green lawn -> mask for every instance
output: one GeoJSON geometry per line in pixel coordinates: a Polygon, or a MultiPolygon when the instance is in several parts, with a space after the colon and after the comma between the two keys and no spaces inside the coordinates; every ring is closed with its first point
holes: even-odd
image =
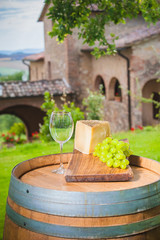
{"type": "MultiPolygon", "coordinates": [[[[12,170],[15,165],[25,160],[35,157],[59,152],[59,146],[56,142],[44,143],[38,142],[28,143],[29,144],[18,145],[12,148],[4,148],[0,150],[0,208],[0,240],[2,239],[5,211],[6,200],[7,196],[11,173],[12,170]]],[[[150,158],[155,160],[160,161],[160,126],[154,128],[148,127],[143,130],[137,130],[134,132],[124,132],[116,134],[113,134],[113,136],[119,139],[128,138],[130,144],[130,148],[133,150],[134,154],[150,158]]],[[[64,152],[71,152],[73,149],[73,140],[68,141],[70,142],[64,144],[64,152]]]]}

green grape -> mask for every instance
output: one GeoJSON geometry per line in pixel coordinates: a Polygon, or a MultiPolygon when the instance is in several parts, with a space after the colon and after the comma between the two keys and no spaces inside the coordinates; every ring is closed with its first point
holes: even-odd
{"type": "Polygon", "coordinates": [[[97,154],[95,150],[93,153],[93,156],[97,156],[97,154]]]}
{"type": "Polygon", "coordinates": [[[106,156],[107,155],[105,151],[102,151],[101,154],[101,156],[106,156]]]}
{"type": "Polygon", "coordinates": [[[117,159],[114,155],[113,157],[113,161],[117,161],[117,159]]]}
{"type": "Polygon", "coordinates": [[[127,150],[125,150],[124,153],[127,158],[129,154],[129,151],[127,150]]]}
{"type": "Polygon", "coordinates": [[[126,166],[128,166],[124,163],[122,161],[120,165],[121,169],[126,169],[126,166]]]}
{"type": "Polygon", "coordinates": [[[118,153],[116,154],[115,155],[116,160],[117,159],[121,159],[121,155],[118,153]]]}
{"type": "Polygon", "coordinates": [[[129,143],[125,143],[125,149],[128,150],[129,148],[129,143]]]}
{"type": "Polygon", "coordinates": [[[125,158],[128,157],[132,154],[133,154],[131,150],[129,148],[129,144],[122,141],[118,141],[117,139],[112,139],[111,137],[107,137],[102,143],[97,144],[93,153],[93,156],[95,156],[99,157],[102,162],[106,162],[107,166],[110,167],[114,167],[116,168],[121,167],[122,169],[126,169],[127,165],[129,165],[129,161],[125,158]]]}
{"type": "Polygon", "coordinates": [[[106,163],[108,167],[112,167],[114,162],[113,159],[108,159],[106,162],[106,163]]]}
{"type": "Polygon", "coordinates": [[[109,143],[113,140],[112,139],[111,137],[107,137],[105,140],[104,139],[102,143],[105,144],[109,143]]]}
{"type": "Polygon", "coordinates": [[[99,157],[100,157],[101,154],[99,150],[97,153],[98,158],[99,157]]]}
{"type": "Polygon", "coordinates": [[[116,146],[117,149],[120,150],[124,147],[125,143],[123,141],[119,141],[116,146]]]}
{"type": "Polygon", "coordinates": [[[119,141],[117,139],[113,139],[111,142],[112,145],[116,146],[117,145],[119,141]]]}
{"type": "Polygon", "coordinates": [[[106,156],[107,159],[111,159],[113,155],[111,154],[113,153],[108,153],[106,156]]]}
{"type": "Polygon", "coordinates": [[[97,144],[94,150],[96,151],[96,152],[100,150],[101,144],[97,144]]]}
{"type": "Polygon", "coordinates": [[[121,162],[120,160],[116,160],[115,162],[114,160],[113,166],[114,168],[118,168],[120,166],[121,162]]]}
{"type": "Polygon", "coordinates": [[[100,160],[103,162],[106,162],[106,158],[103,156],[101,158],[100,156],[100,160]]]}
{"type": "Polygon", "coordinates": [[[129,156],[133,154],[133,151],[131,150],[129,150],[129,156]]]}
{"type": "Polygon", "coordinates": [[[119,154],[123,154],[123,151],[122,150],[118,150],[117,153],[119,154]]]}
{"type": "Polygon", "coordinates": [[[110,147],[109,144],[107,144],[103,146],[104,150],[104,151],[108,151],[110,147]]]}
{"type": "Polygon", "coordinates": [[[121,160],[126,158],[125,154],[121,153],[123,154],[120,154],[120,158],[121,160]]]}
{"type": "Polygon", "coordinates": [[[115,147],[111,147],[110,150],[111,153],[115,153],[116,152],[116,148],[115,147]]]}
{"type": "Polygon", "coordinates": [[[127,165],[129,165],[129,160],[125,159],[123,159],[122,162],[123,163],[127,165]]]}

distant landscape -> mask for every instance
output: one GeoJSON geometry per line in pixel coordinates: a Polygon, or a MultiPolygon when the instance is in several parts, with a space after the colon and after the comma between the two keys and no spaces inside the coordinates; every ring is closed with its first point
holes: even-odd
{"type": "Polygon", "coordinates": [[[15,51],[0,50],[0,76],[10,75],[20,71],[28,72],[28,68],[24,63],[23,65],[22,59],[27,56],[38,53],[43,51],[43,49],[24,49],[15,51]]]}

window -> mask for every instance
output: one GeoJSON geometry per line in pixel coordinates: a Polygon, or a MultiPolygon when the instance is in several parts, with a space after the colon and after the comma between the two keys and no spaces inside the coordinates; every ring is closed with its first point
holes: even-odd
{"type": "Polygon", "coordinates": [[[102,94],[105,95],[106,95],[106,90],[103,78],[99,75],[99,76],[96,77],[95,85],[95,89],[98,91],[100,88],[101,86],[102,88],[102,94]]]}
{"type": "MultiPolygon", "coordinates": [[[[153,119],[157,119],[156,120],[158,119],[158,115],[160,111],[160,107],[159,106],[158,108],[156,103],[153,103],[153,119]]],[[[160,103],[160,94],[156,92],[153,92],[153,100],[159,103],[160,103]]]]}
{"type": "Polygon", "coordinates": [[[109,85],[109,100],[113,100],[121,102],[122,100],[122,96],[120,83],[119,83],[118,79],[114,78],[112,78],[109,85]]]}

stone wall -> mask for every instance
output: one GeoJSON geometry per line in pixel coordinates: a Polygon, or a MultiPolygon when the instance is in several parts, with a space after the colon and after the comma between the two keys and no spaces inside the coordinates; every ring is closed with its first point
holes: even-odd
{"type": "Polygon", "coordinates": [[[45,79],[44,74],[45,70],[44,72],[44,61],[37,61],[35,62],[30,62],[30,81],[35,81],[45,79]]]}
{"type": "Polygon", "coordinates": [[[56,37],[52,38],[48,35],[48,32],[51,31],[52,27],[52,23],[50,19],[49,21],[45,15],[44,20],[44,26],[45,46],[45,79],[47,80],[60,79],[65,78],[68,82],[68,73],[67,52],[67,48],[66,44],[67,40],[64,41],[64,43],[58,44],[56,37]]]}
{"type": "Polygon", "coordinates": [[[154,124],[158,122],[153,119],[152,114],[153,110],[152,108],[152,104],[140,104],[140,102],[137,98],[137,97],[141,96],[149,98],[150,97],[152,92],[151,89],[151,85],[148,85],[148,87],[145,87],[145,93],[143,93],[144,86],[152,80],[152,85],[156,86],[157,90],[154,88],[158,93],[160,87],[160,83],[156,83],[156,79],[160,78],[160,70],[159,72],[160,66],[160,36],[155,37],[157,38],[149,39],[138,44],[133,46],[132,49],[133,52],[130,60],[131,66],[131,80],[133,84],[132,90],[133,94],[133,98],[132,102],[133,102],[132,110],[133,122],[133,126],[140,125],[150,125],[154,124]],[[146,115],[148,114],[149,116],[146,115]]]}

